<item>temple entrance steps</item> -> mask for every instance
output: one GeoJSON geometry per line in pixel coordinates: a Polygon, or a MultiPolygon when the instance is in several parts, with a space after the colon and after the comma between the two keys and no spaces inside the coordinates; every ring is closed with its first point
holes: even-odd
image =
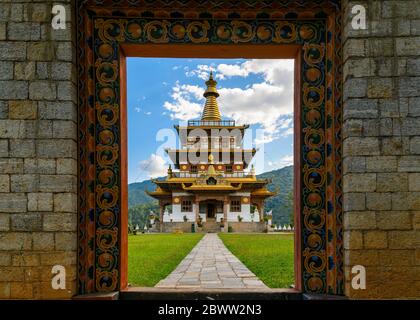
{"type": "Polygon", "coordinates": [[[220,232],[220,223],[215,220],[208,219],[207,221],[202,223],[202,231],[206,233],[215,233],[220,232]]]}

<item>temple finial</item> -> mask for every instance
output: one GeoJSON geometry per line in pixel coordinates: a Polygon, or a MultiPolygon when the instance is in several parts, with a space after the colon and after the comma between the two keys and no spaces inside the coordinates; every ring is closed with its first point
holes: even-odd
{"type": "Polygon", "coordinates": [[[203,111],[202,115],[201,120],[206,121],[221,121],[221,116],[216,98],[219,96],[216,88],[217,82],[213,78],[213,73],[211,69],[209,79],[205,82],[207,86],[206,90],[203,95],[206,99],[206,102],[203,111]]]}

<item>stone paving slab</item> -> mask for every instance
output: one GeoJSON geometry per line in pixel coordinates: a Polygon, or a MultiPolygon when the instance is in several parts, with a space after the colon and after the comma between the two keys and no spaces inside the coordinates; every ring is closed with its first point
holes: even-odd
{"type": "Polygon", "coordinates": [[[155,287],[160,288],[184,288],[203,289],[207,288],[218,289],[236,289],[243,288],[262,289],[266,290],[269,289],[266,285],[229,251],[218,236],[214,233],[207,233],[192,250],[181,262],[172,273],[158,283],[155,287]]]}

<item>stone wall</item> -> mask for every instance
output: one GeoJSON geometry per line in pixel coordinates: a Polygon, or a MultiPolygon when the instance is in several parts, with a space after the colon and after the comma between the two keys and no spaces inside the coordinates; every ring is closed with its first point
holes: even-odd
{"type": "Polygon", "coordinates": [[[343,131],[344,145],[343,149],[344,161],[344,234],[346,283],[345,294],[353,298],[411,298],[420,297],[420,108],[420,0],[395,1],[344,1],[345,18],[344,43],[344,126],[343,131]],[[351,9],[356,4],[363,4],[367,11],[367,30],[353,30],[350,23],[351,9]],[[350,284],[351,268],[354,264],[366,266],[367,277],[366,290],[353,290],[350,284]]]}
{"type": "Polygon", "coordinates": [[[67,298],[75,294],[77,247],[77,124],[75,60],[75,27],[73,21],[70,0],[38,1],[12,0],[0,0],[0,225],[0,298],[67,298]],[[68,24],[66,30],[52,30],[51,24],[53,4],[65,4],[68,24]],[[67,275],[66,290],[51,290],[51,270],[53,265],[64,265],[67,275]]]}

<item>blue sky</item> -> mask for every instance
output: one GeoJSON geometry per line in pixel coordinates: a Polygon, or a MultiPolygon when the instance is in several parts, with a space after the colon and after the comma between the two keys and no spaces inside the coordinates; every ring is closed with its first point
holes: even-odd
{"type": "Polygon", "coordinates": [[[185,59],[163,58],[127,58],[128,151],[128,183],[138,182],[155,177],[164,175],[170,162],[163,151],[163,147],[174,146],[176,134],[173,126],[189,119],[199,118],[205,101],[202,95],[205,89],[205,82],[208,78],[209,70],[213,70],[220,96],[218,100],[221,114],[224,119],[234,119],[239,124],[249,124],[248,134],[255,147],[260,148],[255,159],[257,173],[270,171],[293,163],[293,60],[233,59],[185,59]],[[164,141],[158,141],[162,136],[164,141]]]}

